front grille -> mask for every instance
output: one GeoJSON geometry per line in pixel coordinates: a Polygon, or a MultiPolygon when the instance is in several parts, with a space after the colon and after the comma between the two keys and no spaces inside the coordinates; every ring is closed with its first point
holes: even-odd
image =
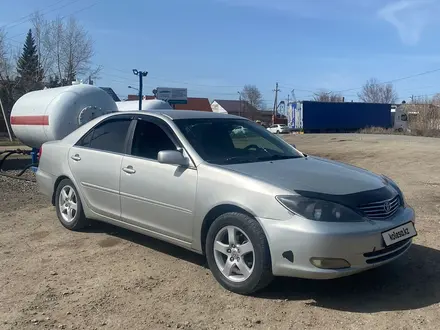
{"type": "Polygon", "coordinates": [[[395,214],[398,210],[401,205],[400,195],[399,197],[398,195],[393,198],[388,200],[366,204],[359,206],[360,211],[369,218],[373,220],[384,220],[389,218],[395,214]]]}
{"type": "Polygon", "coordinates": [[[401,248],[407,244],[408,242],[409,244],[410,239],[406,239],[402,241],[394,244],[392,245],[379,250],[377,250],[370,252],[364,253],[364,257],[369,258],[379,257],[385,255],[383,254],[391,253],[401,248]]]}
{"type": "Polygon", "coordinates": [[[395,244],[391,246],[378,251],[363,253],[366,258],[365,262],[368,264],[373,264],[386,261],[402,254],[408,250],[411,245],[411,241],[412,240],[408,239],[401,242],[395,244]]]}

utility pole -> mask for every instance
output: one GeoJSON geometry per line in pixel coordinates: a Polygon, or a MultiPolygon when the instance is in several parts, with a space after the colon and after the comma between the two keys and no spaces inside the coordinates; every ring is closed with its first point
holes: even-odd
{"type": "Polygon", "coordinates": [[[133,74],[139,76],[139,97],[138,95],[139,101],[139,110],[142,110],[143,89],[143,77],[147,76],[148,72],[146,71],[138,71],[137,69],[133,69],[133,74]]]}
{"type": "Polygon", "coordinates": [[[273,91],[275,92],[275,97],[273,111],[273,124],[275,123],[276,111],[277,111],[278,99],[278,92],[282,91],[278,88],[278,82],[276,83],[276,87],[273,91]]]}

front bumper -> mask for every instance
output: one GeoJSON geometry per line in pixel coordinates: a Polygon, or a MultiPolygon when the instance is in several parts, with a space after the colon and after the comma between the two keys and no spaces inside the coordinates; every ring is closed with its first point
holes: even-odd
{"type": "Polygon", "coordinates": [[[339,224],[310,221],[300,217],[294,216],[290,220],[282,221],[259,218],[268,239],[272,260],[272,271],[275,276],[282,276],[315,279],[329,279],[347,276],[386,264],[402,256],[410,247],[412,243],[412,238],[386,247],[381,233],[410,221],[415,222],[415,214],[413,208],[400,209],[393,218],[387,221],[371,221],[360,223],[343,223],[339,224]],[[351,266],[343,269],[323,269],[315,266],[311,263],[310,258],[322,258],[345,259],[351,266]],[[287,259],[286,255],[291,255],[287,259]]]}

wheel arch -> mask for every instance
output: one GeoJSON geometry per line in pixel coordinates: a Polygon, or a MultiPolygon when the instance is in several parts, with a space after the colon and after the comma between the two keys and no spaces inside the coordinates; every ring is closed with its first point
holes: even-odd
{"type": "Polygon", "coordinates": [[[225,203],[226,204],[221,204],[214,207],[206,214],[203,220],[201,228],[200,239],[201,247],[203,255],[205,255],[205,247],[207,234],[210,227],[216,218],[223,214],[231,212],[235,212],[240,213],[247,215],[251,217],[257,221],[256,217],[251,211],[239,206],[233,204],[225,203]]]}
{"type": "Polygon", "coordinates": [[[57,191],[58,186],[62,180],[67,179],[71,180],[73,182],[69,177],[65,175],[60,175],[55,181],[53,188],[52,198],[51,199],[52,205],[55,205],[56,189],[57,191]]]}
{"type": "Polygon", "coordinates": [[[80,200],[81,200],[84,211],[87,215],[88,213],[88,207],[87,200],[84,198],[83,193],[79,188],[75,180],[74,180],[70,177],[68,175],[62,174],[55,180],[51,201],[53,206],[55,206],[56,191],[58,186],[62,180],[67,179],[71,181],[75,187],[79,196],[80,200]]]}

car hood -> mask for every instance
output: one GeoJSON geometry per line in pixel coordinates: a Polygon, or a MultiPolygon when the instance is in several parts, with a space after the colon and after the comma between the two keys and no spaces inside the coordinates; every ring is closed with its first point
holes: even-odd
{"type": "Polygon", "coordinates": [[[343,195],[379,189],[387,185],[381,176],[360,168],[346,164],[317,157],[307,156],[308,157],[262,162],[227,165],[221,165],[221,167],[274,185],[287,190],[294,191],[306,191],[334,195],[343,195]]]}

